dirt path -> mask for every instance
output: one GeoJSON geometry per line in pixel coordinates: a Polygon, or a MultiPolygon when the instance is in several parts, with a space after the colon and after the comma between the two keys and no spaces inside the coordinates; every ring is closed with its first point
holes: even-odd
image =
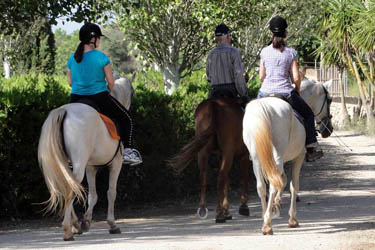
{"type": "Polygon", "coordinates": [[[320,141],[325,153],[324,159],[312,164],[305,163],[302,169],[300,197],[302,201],[297,204],[297,215],[301,227],[294,229],[287,228],[289,201],[289,193],[284,194],[282,203],[281,216],[273,220],[273,236],[261,236],[261,211],[259,199],[254,195],[250,197],[249,205],[251,212],[250,218],[238,215],[237,211],[238,199],[231,198],[232,206],[233,220],[223,224],[214,224],[215,204],[209,204],[209,218],[201,221],[194,216],[197,204],[190,204],[174,208],[157,209],[140,212],[145,215],[135,219],[132,215],[121,216],[117,213],[118,223],[122,231],[121,235],[109,235],[105,222],[101,221],[94,223],[90,232],[76,237],[76,242],[62,242],[62,229],[58,225],[48,226],[42,222],[38,223],[44,226],[25,227],[14,230],[0,229],[0,249],[151,249],[258,249],[307,250],[319,249],[340,250],[360,250],[375,249],[375,139],[359,135],[352,132],[335,132],[353,151],[340,145],[335,136],[320,141]]]}

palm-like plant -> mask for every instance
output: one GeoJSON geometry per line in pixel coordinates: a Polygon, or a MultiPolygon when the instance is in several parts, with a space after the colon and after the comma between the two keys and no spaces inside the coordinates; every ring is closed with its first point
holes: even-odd
{"type": "Polygon", "coordinates": [[[365,6],[362,0],[331,0],[328,5],[326,12],[320,26],[321,39],[327,42],[322,42],[321,46],[319,49],[323,54],[323,59],[330,64],[340,65],[341,64],[345,65],[356,77],[360,95],[362,102],[365,106],[368,115],[367,116],[368,128],[373,123],[374,119],[372,112],[371,106],[368,102],[369,96],[360,74],[360,69],[366,75],[366,66],[362,60],[361,52],[352,39],[358,31],[357,22],[361,13],[366,10],[365,6]],[[360,68],[358,66],[359,63],[360,68]]]}

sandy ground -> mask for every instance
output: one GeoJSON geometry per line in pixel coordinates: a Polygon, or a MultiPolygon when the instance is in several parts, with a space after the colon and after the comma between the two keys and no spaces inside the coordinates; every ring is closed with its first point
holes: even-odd
{"type": "Polygon", "coordinates": [[[325,157],[320,161],[313,163],[305,163],[302,169],[300,185],[300,196],[301,200],[297,205],[297,214],[300,224],[300,228],[290,229],[288,225],[289,194],[285,191],[282,202],[281,216],[272,220],[274,235],[264,237],[261,233],[261,210],[259,198],[255,194],[251,195],[249,203],[250,217],[239,216],[237,211],[238,199],[231,198],[233,219],[223,224],[215,224],[214,220],[216,203],[209,203],[209,217],[205,220],[201,220],[195,217],[197,204],[185,204],[178,207],[158,209],[146,209],[140,212],[141,216],[134,217],[130,214],[123,214],[116,211],[117,221],[123,234],[113,235],[108,234],[105,221],[94,222],[90,231],[82,235],[77,235],[74,242],[62,242],[62,230],[58,223],[38,221],[33,225],[21,226],[14,228],[0,228],[0,249],[163,249],[202,249],[206,250],[221,249],[260,249],[309,250],[319,249],[336,250],[360,250],[375,249],[375,138],[367,137],[350,132],[337,132],[328,139],[320,139],[320,143],[325,152],[325,157]],[[351,148],[345,147],[343,143],[351,148]]]}

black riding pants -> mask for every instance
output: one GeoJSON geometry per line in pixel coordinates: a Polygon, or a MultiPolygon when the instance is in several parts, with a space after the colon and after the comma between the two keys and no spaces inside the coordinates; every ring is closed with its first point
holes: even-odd
{"type": "Polygon", "coordinates": [[[220,84],[216,85],[211,85],[211,86],[208,98],[220,98],[224,97],[233,98],[237,97],[238,94],[236,88],[234,84],[220,84]]]}
{"type": "MultiPolygon", "coordinates": [[[[288,102],[292,107],[295,110],[304,118],[304,122],[306,133],[306,140],[305,145],[307,145],[318,142],[317,141],[315,127],[315,121],[314,114],[310,107],[308,105],[298,93],[294,90],[289,93],[277,93],[287,98],[288,102]]],[[[264,97],[268,95],[259,91],[258,96],[258,98],[264,97]]]]}
{"type": "Polygon", "coordinates": [[[107,91],[92,95],[83,95],[71,94],[70,99],[70,103],[80,102],[87,103],[82,99],[87,99],[93,103],[98,111],[99,112],[107,116],[119,124],[119,134],[124,147],[131,147],[132,143],[133,123],[129,111],[118,101],[114,97],[110,95],[108,91],[107,91]]]}

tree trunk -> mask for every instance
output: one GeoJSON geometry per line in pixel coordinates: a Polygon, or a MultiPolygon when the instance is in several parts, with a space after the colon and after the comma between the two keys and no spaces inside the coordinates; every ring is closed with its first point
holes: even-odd
{"type": "Polygon", "coordinates": [[[358,68],[355,61],[353,61],[351,57],[348,57],[350,63],[351,63],[353,71],[355,75],[359,89],[360,96],[362,103],[362,105],[364,105],[366,112],[366,119],[367,117],[366,123],[367,121],[366,125],[368,129],[372,129],[375,122],[375,118],[371,108],[369,100],[366,98],[368,98],[365,94],[364,88],[359,72],[358,68]]]}
{"type": "Polygon", "coordinates": [[[350,123],[350,118],[347,110],[345,96],[343,84],[342,77],[343,73],[343,69],[340,68],[338,72],[339,74],[340,88],[341,106],[341,110],[339,123],[338,125],[340,129],[342,129],[347,125],[350,123]]]}
{"type": "Polygon", "coordinates": [[[11,68],[10,63],[6,56],[4,56],[3,59],[3,65],[5,77],[7,79],[11,77],[11,68]]]}
{"type": "Polygon", "coordinates": [[[170,66],[166,66],[163,71],[164,86],[165,92],[166,94],[171,95],[175,92],[179,84],[180,78],[181,76],[177,67],[170,66]]]}

